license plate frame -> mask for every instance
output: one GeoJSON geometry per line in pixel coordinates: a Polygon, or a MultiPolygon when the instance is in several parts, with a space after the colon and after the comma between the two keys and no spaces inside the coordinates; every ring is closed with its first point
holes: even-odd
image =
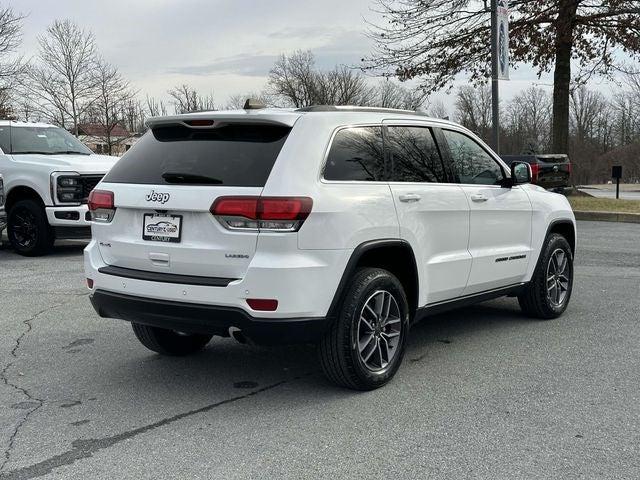
{"type": "Polygon", "coordinates": [[[183,215],[164,214],[156,213],[145,213],[143,216],[142,239],[146,241],[153,241],[167,243],[180,243],[182,235],[183,215]],[[149,227],[155,227],[155,231],[149,230],[149,227]],[[176,232],[173,232],[171,227],[175,227],[176,232]]]}

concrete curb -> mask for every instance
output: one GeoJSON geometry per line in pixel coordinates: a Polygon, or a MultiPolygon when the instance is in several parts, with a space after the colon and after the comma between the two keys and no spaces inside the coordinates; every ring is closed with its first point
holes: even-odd
{"type": "Polygon", "coordinates": [[[599,221],[634,223],[640,223],[640,214],[632,213],[604,212],[590,211],[574,211],[576,220],[599,221]]]}

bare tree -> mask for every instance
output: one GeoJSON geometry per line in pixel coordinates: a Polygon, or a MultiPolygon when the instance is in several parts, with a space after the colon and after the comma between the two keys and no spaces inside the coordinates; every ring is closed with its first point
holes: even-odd
{"type": "Polygon", "coordinates": [[[434,118],[443,119],[449,119],[449,113],[443,102],[441,100],[437,100],[430,105],[427,111],[428,115],[434,118]]]}
{"type": "Polygon", "coordinates": [[[162,101],[148,95],[146,97],[146,110],[149,116],[153,117],[160,116],[165,116],[168,114],[165,103],[162,101]]]}
{"type": "Polygon", "coordinates": [[[385,108],[392,108],[410,110],[418,110],[423,107],[426,99],[426,95],[424,91],[420,89],[409,89],[389,79],[384,79],[378,84],[376,94],[376,105],[385,108]]]}
{"type": "Polygon", "coordinates": [[[338,66],[331,70],[324,72],[316,72],[314,103],[324,105],[370,105],[376,102],[376,90],[367,84],[365,77],[358,72],[345,66],[338,66]]]}
{"type": "Polygon", "coordinates": [[[550,147],[551,125],[551,112],[552,108],[551,97],[546,91],[540,88],[531,87],[516,95],[507,105],[505,119],[503,126],[504,132],[501,136],[501,147],[506,151],[518,153],[540,153],[550,147]]]}
{"type": "Polygon", "coordinates": [[[142,133],[145,129],[146,111],[143,103],[138,98],[130,98],[123,103],[122,108],[122,115],[121,113],[126,130],[132,133],[142,133]]]}
{"type": "Polygon", "coordinates": [[[345,66],[338,66],[328,71],[322,71],[316,68],[314,55],[309,51],[297,51],[290,55],[282,55],[271,70],[267,87],[267,93],[273,97],[275,103],[285,106],[292,106],[298,108],[314,105],[374,105],[377,101],[375,88],[368,85],[364,76],[358,72],[345,66]]]}
{"type": "Polygon", "coordinates": [[[13,9],[9,7],[0,9],[0,115],[7,116],[11,114],[14,109],[12,95],[12,89],[16,82],[19,76],[23,73],[24,65],[21,57],[14,58],[13,55],[17,49],[21,42],[22,38],[21,32],[23,16],[15,13],[13,9]]]}
{"type": "Polygon", "coordinates": [[[268,92],[283,104],[288,106],[292,106],[298,108],[309,106],[316,103],[316,87],[317,73],[315,70],[315,60],[313,54],[309,51],[297,51],[289,56],[282,54],[269,73],[268,88],[268,92]]]}
{"type": "Polygon", "coordinates": [[[90,120],[99,126],[99,132],[97,136],[106,147],[106,153],[111,155],[115,146],[127,139],[113,134],[115,129],[123,124],[125,119],[124,115],[126,103],[132,99],[135,95],[129,84],[121,75],[115,67],[101,60],[97,64],[93,72],[93,82],[96,86],[97,95],[88,112],[90,120]]]}
{"type": "Polygon", "coordinates": [[[459,88],[456,95],[456,115],[457,121],[477,134],[485,140],[489,137],[491,130],[491,89],[485,86],[480,88],[475,88],[469,85],[466,85],[459,88]]]}
{"type": "Polygon", "coordinates": [[[27,79],[22,86],[40,107],[41,113],[64,127],[69,121],[72,126],[74,134],[78,136],[78,124],[96,99],[96,77],[94,73],[97,63],[96,49],[93,34],[80,28],[70,20],[57,20],[47,29],[46,34],[38,37],[39,47],[38,62],[27,69],[27,79]]]}
{"type": "Polygon", "coordinates": [[[236,94],[229,97],[224,107],[226,109],[232,110],[237,109],[242,109],[245,104],[247,99],[254,99],[259,101],[265,105],[270,105],[271,101],[269,97],[264,93],[251,92],[246,94],[236,94]]]}
{"type": "MultiPolygon", "coordinates": [[[[553,119],[553,149],[558,152],[567,152],[569,128],[569,100],[572,77],[572,63],[580,69],[573,79],[584,83],[591,75],[610,76],[619,57],[616,52],[623,51],[629,55],[640,57],[640,3],[636,0],[510,0],[511,22],[510,48],[512,61],[532,64],[540,74],[554,70],[553,119]]],[[[451,84],[459,73],[468,73],[474,83],[485,83],[489,76],[490,16],[481,0],[377,0],[383,20],[370,31],[376,43],[374,54],[365,61],[365,68],[403,79],[421,77],[423,86],[430,91],[436,91],[451,84]]]]}
{"type": "Polygon", "coordinates": [[[175,111],[175,113],[179,114],[202,110],[216,110],[213,94],[203,96],[194,88],[186,84],[182,84],[169,90],[168,93],[171,96],[175,111]]]}

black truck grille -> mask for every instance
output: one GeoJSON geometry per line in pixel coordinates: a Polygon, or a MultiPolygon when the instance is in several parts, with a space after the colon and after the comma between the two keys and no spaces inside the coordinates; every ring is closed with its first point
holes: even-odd
{"type": "Polygon", "coordinates": [[[100,182],[104,175],[81,175],[82,195],[82,204],[87,203],[88,197],[90,193],[96,186],[100,182]]]}

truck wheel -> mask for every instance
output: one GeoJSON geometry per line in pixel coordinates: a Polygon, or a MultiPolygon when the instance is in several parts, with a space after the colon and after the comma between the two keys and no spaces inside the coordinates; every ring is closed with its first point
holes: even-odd
{"type": "Polygon", "coordinates": [[[525,289],[518,297],[519,303],[523,312],[529,316],[540,319],[551,319],[559,317],[567,308],[572,291],[573,281],[573,258],[571,249],[566,239],[558,234],[551,234],[547,239],[541,253],[540,258],[532,279],[525,289]]]}
{"type": "Polygon", "coordinates": [[[163,355],[174,356],[185,356],[199,351],[203,349],[211,339],[213,335],[203,334],[189,334],[161,328],[134,323],[132,323],[133,330],[137,338],[144,346],[153,351],[163,355]]]}
{"type": "Polygon", "coordinates": [[[335,322],[322,339],[319,346],[320,363],[325,374],[329,380],[340,386],[358,390],[371,390],[383,386],[394,376],[402,361],[409,327],[409,307],[403,287],[396,277],[386,270],[375,268],[362,268],[356,272],[342,298],[335,322]]]}
{"type": "Polygon", "coordinates": [[[48,253],[53,245],[55,238],[53,230],[49,224],[43,207],[38,202],[28,199],[16,202],[11,208],[8,213],[7,224],[7,232],[8,238],[12,246],[17,253],[24,256],[40,256],[48,253]]]}

